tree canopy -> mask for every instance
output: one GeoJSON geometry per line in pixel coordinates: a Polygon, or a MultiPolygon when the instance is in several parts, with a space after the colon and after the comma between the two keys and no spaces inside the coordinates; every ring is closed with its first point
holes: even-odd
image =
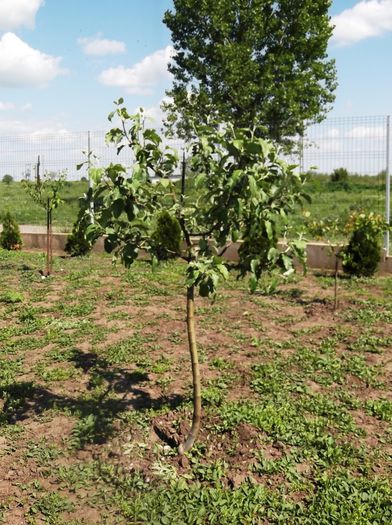
{"type": "Polygon", "coordinates": [[[302,131],[304,123],[323,120],[333,101],[336,84],[335,62],[327,57],[327,45],[333,30],[328,12],[332,0],[173,0],[174,10],[165,12],[164,22],[170,30],[175,52],[169,68],[174,77],[173,87],[168,93],[174,101],[166,106],[169,114],[168,123],[184,133],[189,127],[190,120],[205,122],[211,113],[215,113],[219,120],[233,123],[235,127],[265,126],[265,135],[278,140],[302,131]]]}

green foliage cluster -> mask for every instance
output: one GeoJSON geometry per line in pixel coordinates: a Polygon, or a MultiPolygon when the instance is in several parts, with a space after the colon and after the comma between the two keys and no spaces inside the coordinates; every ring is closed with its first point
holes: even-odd
{"type": "Polygon", "coordinates": [[[349,174],[347,169],[345,168],[337,168],[332,172],[331,177],[331,182],[347,182],[348,180],[349,174]]]}
{"type": "Polygon", "coordinates": [[[19,226],[11,214],[8,212],[4,214],[2,221],[3,229],[0,235],[0,246],[5,249],[10,250],[17,250],[21,249],[22,244],[22,240],[20,232],[19,226]]]}
{"type": "Polygon", "coordinates": [[[350,189],[349,174],[348,170],[345,168],[336,168],[332,173],[330,179],[331,184],[332,182],[331,189],[334,191],[341,189],[347,191],[350,189]]]}
{"type": "Polygon", "coordinates": [[[376,271],[381,258],[382,238],[384,232],[391,228],[380,214],[371,213],[353,213],[347,225],[347,231],[351,232],[351,237],[348,245],[343,251],[343,267],[344,271],[351,275],[362,276],[372,276],[376,271]]]}
{"type": "Polygon", "coordinates": [[[63,202],[60,193],[66,184],[66,180],[65,173],[60,173],[58,177],[56,173],[45,173],[40,182],[39,183],[23,180],[22,184],[26,192],[32,199],[35,203],[48,212],[50,212],[58,207],[63,202]]]}
{"type": "Polygon", "coordinates": [[[91,251],[92,247],[92,243],[88,240],[86,236],[86,232],[87,228],[91,222],[90,217],[85,213],[85,208],[81,205],[78,215],[77,219],[74,224],[71,234],[68,236],[64,251],[73,257],[78,256],[85,256],[91,251]]]}
{"type": "Polygon", "coordinates": [[[255,0],[250,1],[228,0],[174,0],[172,9],[165,12],[164,21],[170,31],[175,52],[168,69],[174,75],[173,87],[168,93],[174,101],[166,106],[169,110],[169,122],[181,130],[192,134],[192,121],[206,123],[212,113],[222,122],[231,122],[236,128],[264,125],[257,131],[264,136],[280,140],[302,132],[306,122],[322,120],[334,99],[334,91],[336,87],[336,73],[334,61],[327,57],[327,45],[333,30],[328,12],[331,0],[303,0],[295,2],[291,0],[255,0]]]}
{"type": "Polygon", "coordinates": [[[0,303],[14,304],[17,303],[23,302],[24,298],[23,294],[19,292],[15,291],[8,291],[6,292],[1,294],[0,297],[0,303]]]}
{"type": "Polygon", "coordinates": [[[154,263],[167,256],[169,246],[156,250],[162,240],[164,245],[173,234],[173,245],[169,248],[171,255],[183,257],[188,263],[186,286],[197,286],[201,295],[214,295],[219,281],[226,278],[231,265],[222,257],[230,245],[241,238],[246,246],[240,251],[241,259],[238,267],[241,277],[251,272],[250,289],[255,290],[262,273],[277,269],[287,276],[293,272],[292,260],[294,255],[303,260],[304,246],[302,241],[288,241],[287,251],[277,250],[278,237],[285,236],[289,227],[289,216],[306,197],[303,187],[305,178],[295,172],[294,168],[279,158],[279,153],[272,143],[261,138],[255,129],[235,129],[232,125],[218,126],[214,124],[194,127],[195,138],[189,149],[191,153],[190,164],[195,192],[191,197],[181,194],[181,190],[170,178],[179,161],[177,154],[168,147],[161,149],[162,138],[153,130],[143,128],[141,115],[129,115],[121,98],[117,103],[118,109],[109,116],[119,118],[122,127],[114,128],[107,134],[107,140],[116,144],[118,148],[131,147],[134,151],[136,162],[130,175],[121,164],[112,164],[105,169],[92,170],[95,187],[87,199],[102,200],[102,205],[96,215],[96,224],[88,226],[88,234],[92,238],[106,233],[105,249],[119,258],[129,267],[142,249],[150,253],[154,263]],[[182,254],[179,249],[180,239],[186,248],[182,254]],[[261,251],[247,248],[255,244],[261,251]],[[152,185],[151,176],[157,180],[152,185]]]}
{"type": "Polygon", "coordinates": [[[320,220],[310,219],[310,214],[307,214],[305,222],[306,228],[310,235],[312,239],[327,239],[331,240],[337,237],[341,236],[344,226],[343,222],[338,218],[337,219],[329,218],[322,219],[320,220]]]}
{"type": "Polygon", "coordinates": [[[158,260],[165,260],[176,257],[181,251],[181,246],[182,234],[180,225],[176,217],[170,214],[167,210],[163,210],[158,215],[154,229],[151,236],[152,246],[152,250],[155,254],[158,260]]]}
{"type": "Polygon", "coordinates": [[[7,174],[5,174],[2,179],[2,182],[6,184],[11,184],[13,181],[13,177],[11,175],[7,174]]]}

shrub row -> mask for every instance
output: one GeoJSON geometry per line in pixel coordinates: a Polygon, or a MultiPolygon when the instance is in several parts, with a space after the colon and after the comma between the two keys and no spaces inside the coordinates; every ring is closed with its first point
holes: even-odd
{"type": "MultiPolygon", "coordinates": [[[[342,253],[344,271],[350,275],[363,276],[370,276],[374,274],[379,264],[382,244],[382,236],[387,226],[384,219],[379,215],[372,213],[353,213],[346,228],[352,233],[348,244],[342,253]]],[[[154,232],[152,236],[159,259],[165,259],[175,256],[180,250],[180,225],[168,214],[164,212],[157,218],[154,232]]],[[[64,250],[71,256],[83,256],[88,254],[92,247],[85,234],[89,221],[83,210],[80,210],[77,220],[74,225],[72,232],[69,236],[64,250]]],[[[3,230],[0,235],[0,246],[7,250],[21,250],[22,242],[19,226],[8,211],[3,216],[3,230]]]]}

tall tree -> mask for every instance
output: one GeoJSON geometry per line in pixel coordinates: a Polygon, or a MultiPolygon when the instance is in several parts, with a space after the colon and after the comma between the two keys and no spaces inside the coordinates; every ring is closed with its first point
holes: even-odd
{"type": "Polygon", "coordinates": [[[265,134],[277,140],[302,132],[305,123],[322,121],[334,100],[334,91],[337,85],[334,61],[327,57],[327,44],[333,30],[328,12],[332,0],[173,0],[174,10],[165,12],[164,22],[170,30],[175,52],[169,68],[174,77],[173,87],[168,93],[174,101],[167,105],[169,125],[183,132],[189,128],[189,122],[194,119],[204,122],[210,114],[215,112],[220,120],[232,122],[236,127],[265,126],[265,134]]]}

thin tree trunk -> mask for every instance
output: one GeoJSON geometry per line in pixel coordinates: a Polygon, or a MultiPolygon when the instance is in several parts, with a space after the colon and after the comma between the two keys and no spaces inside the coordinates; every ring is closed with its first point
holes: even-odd
{"type": "Polygon", "coordinates": [[[49,222],[49,266],[50,274],[52,274],[53,268],[53,239],[52,220],[52,209],[50,209],[49,222]]]}
{"type": "Polygon", "coordinates": [[[46,250],[46,275],[50,275],[50,201],[48,197],[47,204],[47,229],[46,250]]]}
{"type": "Polygon", "coordinates": [[[181,455],[190,450],[194,443],[199,432],[201,420],[201,390],[200,377],[195,329],[194,308],[194,287],[193,285],[187,288],[187,323],[188,343],[191,357],[193,385],[193,420],[191,429],[185,442],[179,446],[179,452],[181,455]]]}
{"type": "Polygon", "coordinates": [[[335,253],[335,265],[334,284],[334,310],[336,311],[338,308],[338,268],[339,260],[337,255],[335,253]]]}

